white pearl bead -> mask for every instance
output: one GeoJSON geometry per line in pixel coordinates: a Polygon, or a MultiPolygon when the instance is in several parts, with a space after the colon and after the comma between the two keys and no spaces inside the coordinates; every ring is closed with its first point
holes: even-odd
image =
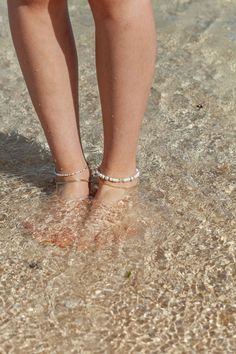
{"type": "MultiPolygon", "coordinates": [[[[127,177],[121,178],[116,178],[109,176],[106,175],[102,173],[97,169],[95,171],[95,176],[99,176],[102,179],[107,181],[116,182],[123,182],[121,183],[130,182],[134,180],[134,179],[139,177],[140,173],[140,172],[136,167],[136,171],[135,175],[127,177]]],[[[81,171],[79,171],[74,174],[77,174],[79,172],[83,172],[81,171]]],[[[70,175],[72,174],[67,174],[70,175]]]]}

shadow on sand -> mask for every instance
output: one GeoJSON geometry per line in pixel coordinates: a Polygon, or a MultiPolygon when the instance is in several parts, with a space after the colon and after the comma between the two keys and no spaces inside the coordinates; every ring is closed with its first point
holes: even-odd
{"type": "Polygon", "coordinates": [[[26,183],[29,183],[46,191],[49,191],[51,185],[52,187],[53,179],[53,173],[52,160],[49,151],[48,151],[38,143],[16,132],[7,133],[0,132],[0,173],[8,175],[10,177],[17,177],[21,179],[26,183]]]}

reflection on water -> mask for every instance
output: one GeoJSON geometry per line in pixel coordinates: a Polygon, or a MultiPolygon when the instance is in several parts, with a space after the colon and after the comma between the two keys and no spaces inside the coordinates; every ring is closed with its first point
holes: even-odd
{"type": "MultiPolygon", "coordinates": [[[[0,353],[158,353],[235,353],[236,298],[235,279],[235,175],[234,164],[235,148],[234,142],[235,111],[235,63],[236,47],[232,37],[235,21],[235,5],[231,2],[213,1],[160,1],[154,3],[156,17],[159,23],[159,50],[158,75],[154,81],[139,146],[138,165],[141,171],[140,187],[135,195],[113,208],[92,207],[91,202],[75,203],[59,203],[53,195],[55,189],[52,173],[52,163],[48,150],[44,148],[45,140],[33,112],[12,48],[7,25],[5,5],[0,4],[0,39],[4,53],[0,64],[1,106],[0,163],[1,172],[0,209],[0,353]]],[[[92,47],[93,29],[87,1],[81,0],[79,4],[72,0],[70,6],[76,33],[80,33],[81,57],[81,128],[86,156],[93,166],[101,160],[102,133],[101,116],[97,110],[99,99],[95,84],[94,60],[92,47]]]]}
{"type": "MultiPolygon", "coordinates": [[[[222,343],[227,344],[227,352],[232,352],[236,310],[232,301],[235,295],[233,285],[235,249],[229,231],[233,222],[228,208],[214,204],[213,200],[195,188],[186,189],[186,180],[178,181],[178,190],[173,196],[163,189],[150,190],[143,182],[135,195],[112,208],[92,208],[91,202],[60,202],[50,194],[53,188],[46,188],[47,193],[17,177],[11,176],[11,188],[5,183],[2,190],[7,207],[1,217],[2,230],[1,245],[2,264],[1,269],[2,302],[1,327],[3,352],[17,352],[17,348],[26,353],[32,351],[32,344],[37,343],[36,352],[75,352],[108,353],[144,352],[153,353],[175,352],[171,347],[178,345],[177,352],[181,352],[182,342],[186,352],[205,352],[205,347],[223,348],[222,343]],[[13,200],[11,193],[22,196],[13,200]],[[192,348],[186,342],[187,337],[192,348]]],[[[45,178],[44,185],[50,185],[50,179],[45,178]]]]}
{"type": "Polygon", "coordinates": [[[38,240],[39,242],[47,244],[53,244],[63,248],[75,246],[81,251],[87,249],[98,249],[103,248],[109,245],[123,241],[132,236],[143,233],[144,225],[149,222],[145,219],[149,218],[151,223],[150,215],[145,217],[145,209],[141,207],[140,199],[138,195],[138,188],[134,193],[130,193],[125,197],[110,206],[97,203],[91,199],[80,201],[62,201],[55,195],[48,197],[44,196],[37,206],[32,206],[30,216],[22,219],[21,223],[25,234],[38,240]]]}

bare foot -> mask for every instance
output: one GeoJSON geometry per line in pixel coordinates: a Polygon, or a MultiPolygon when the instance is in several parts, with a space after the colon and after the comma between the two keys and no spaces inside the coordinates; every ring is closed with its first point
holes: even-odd
{"type": "Polygon", "coordinates": [[[66,201],[60,199],[55,195],[48,200],[44,200],[36,210],[26,219],[22,223],[23,229],[26,234],[43,244],[55,245],[62,248],[71,247],[78,237],[78,233],[83,224],[89,208],[90,200],[88,199],[77,201],[66,201]]]}
{"type": "Polygon", "coordinates": [[[70,201],[73,200],[80,200],[89,198],[90,190],[89,182],[90,178],[90,174],[89,170],[84,170],[81,174],[72,176],[62,177],[57,177],[57,175],[55,179],[56,185],[56,192],[58,197],[62,200],[70,201]]]}
{"type": "Polygon", "coordinates": [[[53,244],[62,247],[67,247],[73,245],[75,239],[76,239],[80,223],[82,223],[82,219],[91,200],[89,180],[90,180],[90,171],[85,169],[81,174],[67,177],[55,177],[56,187],[56,193],[42,201],[39,207],[25,220],[22,223],[25,232],[42,243],[53,244]]]}
{"type": "Polygon", "coordinates": [[[91,208],[81,233],[78,239],[78,250],[82,251],[86,249],[100,249],[109,246],[109,245],[123,241],[128,238],[133,237],[140,233],[141,228],[144,226],[139,223],[138,211],[138,185],[137,181],[130,183],[129,188],[125,188],[123,184],[119,183],[120,188],[114,188],[107,182],[100,181],[97,191],[91,205],[91,208]]]}
{"type": "Polygon", "coordinates": [[[132,195],[137,191],[138,187],[138,180],[133,180],[132,182],[120,183],[116,183],[102,180],[98,178],[96,195],[95,193],[94,200],[97,206],[100,202],[103,205],[110,206],[115,204],[124,198],[125,198],[132,195]]]}

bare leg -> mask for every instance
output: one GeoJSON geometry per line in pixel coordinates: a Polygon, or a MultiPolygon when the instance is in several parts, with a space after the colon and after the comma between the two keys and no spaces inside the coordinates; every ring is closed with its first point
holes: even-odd
{"type": "MultiPolygon", "coordinates": [[[[136,166],[136,153],[140,129],[145,111],[150,88],[153,76],[156,56],[156,32],[151,0],[89,0],[96,26],[96,54],[97,74],[102,108],[104,127],[104,155],[101,167],[103,173],[116,177],[126,177],[134,174],[136,166]]],[[[96,195],[97,199],[107,198],[107,187],[100,183],[100,187],[96,195]]],[[[120,190],[112,189],[111,194],[119,194],[120,190]]],[[[131,181],[130,185],[136,183],[131,181]]]]}
{"type": "MultiPolygon", "coordinates": [[[[87,165],[82,149],[79,134],[78,99],[78,70],[77,55],[67,7],[67,0],[8,0],[9,19],[13,40],[23,74],[33,103],[43,128],[53,156],[57,170],[67,172],[77,171],[87,165]]],[[[66,184],[62,194],[72,197],[88,196],[88,184],[84,182],[66,184]]],[[[87,169],[80,177],[88,178],[89,173],[87,169]]]]}

